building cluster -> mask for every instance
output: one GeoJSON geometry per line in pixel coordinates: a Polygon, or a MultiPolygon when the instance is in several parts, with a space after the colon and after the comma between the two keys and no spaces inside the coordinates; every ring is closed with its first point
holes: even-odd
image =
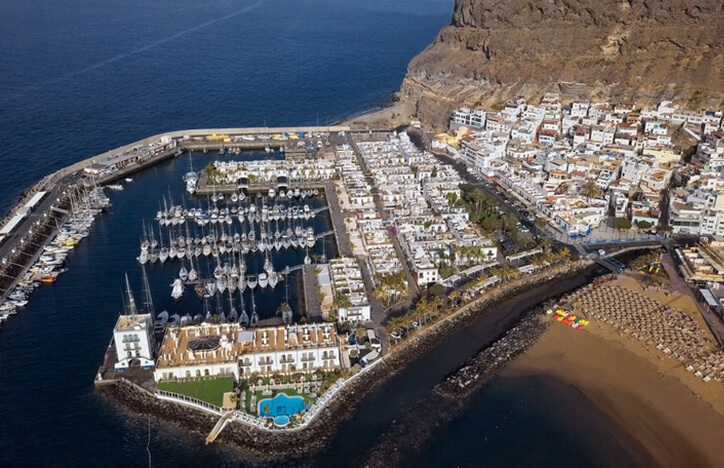
{"type": "Polygon", "coordinates": [[[371,186],[366,180],[365,175],[352,148],[347,145],[336,146],[336,164],[337,170],[341,177],[340,200],[342,207],[354,215],[347,219],[345,227],[349,235],[356,256],[363,257],[374,275],[391,275],[401,271],[402,267],[387,229],[380,214],[376,208],[371,186]]]}
{"type": "Polygon", "coordinates": [[[724,167],[724,133],[721,129],[713,132],[705,134],[698,144],[696,151],[691,158],[690,164],[680,168],[674,174],[680,187],[672,190],[669,201],[669,223],[675,232],[706,235],[724,235],[724,176],[722,171],[724,167]]]}
{"type": "Polygon", "coordinates": [[[720,168],[724,166],[724,148],[721,111],[692,112],[683,110],[671,102],[663,102],[653,108],[638,108],[632,103],[595,103],[579,101],[564,105],[556,94],[546,94],[537,106],[522,100],[511,100],[499,112],[462,108],[452,114],[450,128],[457,136],[440,135],[433,144],[439,148],[446,148],[458,157],[471,171],[498,183],[546,217],[560,230],[574,236],[588,234],[608,216],[623,217],[643,226],[660,224],[665,189],[673,177],[678,182],[687,182],[685,188],[672,193],[667,207],[671,215],[669,223],[675,232],[704,233],[720,233],[720,209],[724,209],[724,199],[718,202],[719,191],[723,188],[720,168]],[[674,143],[675,138],[690,138],[700,143],[690,165],[683,164],[681,151],[674,143]]]}
{"type": "Polygon", "coordinates": [[[330,261],[328,265],[331,283],[334,295],[337,300],[335,306],[338,320],[342,322],[346,321],[353,322],[368,322],[371,318],[371,309],[364,282],[360,266],[356,259],[348,257],[341,257],[330,261]]]}
{"type": "Polygon", "coordinates": [[[453,264],[459,265],[497,258],[497,249],[491,240],[481,236],[477,230],[469,221],[469,215],[466,209],[453,202],[461,197],[460,185],[464,182],[452,166],[440,164],[428,153],[420,151],[410,140],[406,133],[393,135],[383,141],[371,141],[358,144],[366,165],[373,176],[374,184],[384,208],[396,231],[398,239],[415,274],[418,285],[423,286],[441,281],[441,268],[453,264]]]}
{"type": "Polygon", "coordinates": [[[237,323],[203,324],[179,327],[167,327],[154,363],[153,331],[150,314],[120,316],[114,331],[114,339],[118,361],[116,369],[127,369],[133,360],[138,360],[142,367],[153,368],[156,381],[194,378],[209,376],[234,376],[237,380],[255,374],[261,375],[303,373],[309,373],[317,370],[328,371],[339,369],[343,362],[341,355],[342,340],[337,334],[334,323],[286,325],[248,329],[237,323]]]}
{"type": "Polygon", "coordinates": [[[316,158],[299,158],[279,160],[272,159],[237,161],[224,161],[218,160],[213,163],[216,173],[216,183],[223,184],[235,184],[242,179],[248,179],[253,182],[266,183],[276,183],[279,177],[283,177],[291,181],[310,181],[331,180],[335,172],[335,164],[333,155],[323,155],[316,158]]]}
{"type": "Polygon", "coordinates": [[[91,161],[92,163],[84,167],[83,171],[86,176],[97,178],[102,178],[110,176],[119,171],[121,171],[130,167],[142,164],[149,160],[168,152],[177,151],[177,141],[167,136],[165,136],[160,139],[142,146],[132,148],[121,153],[116,154],[112,152],[101,155],[91,161]]]}

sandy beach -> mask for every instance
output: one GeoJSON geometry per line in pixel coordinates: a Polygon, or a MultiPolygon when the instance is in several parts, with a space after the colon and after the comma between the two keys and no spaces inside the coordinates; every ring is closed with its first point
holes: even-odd
{"type": "Polygon", "coordinates": [[[584,330],[576,330],[559,323],[552,323],[541,339],[507,367],[500,376],[550,375],[562,380],[580,391],[615,423],[621,431],[634,440],[661,466],[720,466],[724,450],[720,445],[724,436],[724,385],[718,382],[704,382],[690,373],[676,360],[659,356],[601,324],[593,323],[584,330]]]}
{"type": "Polygon", "coordinates": [[[348,125],[354,129],[359,130],[386,128],[386,129],[393,128],[411,121],[416,112],[414,103],[408,100],[396,101],[390,106],[379,108],[345,120],[342,124],[348,125]]]}

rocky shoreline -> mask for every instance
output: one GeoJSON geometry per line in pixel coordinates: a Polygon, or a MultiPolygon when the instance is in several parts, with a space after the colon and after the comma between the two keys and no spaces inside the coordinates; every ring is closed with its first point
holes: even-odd
{"type": "MultiPolygon", "coordinates": [[[[576,276],[592,269],[595,264],[587,259],[553,267],[548,270],[504,284],[473,302],[464,306],[446,318],[422,331],[419,335],[404,341],[379,363],[358,377],[353,379],[322,409],[318,415],[305,429],[274,432],[264,431],[239,423],[230,423],[217,438],[217,443],[236,449],[242,459],[254,465],[282,460],[286,463],[304,464],[310,455],[324,447],[340,422],[352,417],[352,409],[374,387],[394,376],[421,353],[434,347],[442,340],[469,323],[485,311],[530,289],[576,276]]],[[[211,431],[218,417],[195,409],[157,399],[154,395],[127,381],[121,380],[114,384],[102,387],[99,391],[131,412],[140,415],[150,415],[186,431],[204,437],[211,431]]]]}
{"type": "Polygon", "coordinates": [[[538,310],[534,310],[527,315],[514,327],[498,340],[469,360],[455,372],[437,385],[434,390],[440,395],[450,398],[465,398],[484,385],[498,374],[508,362],[522,353],[539,339],[548,326],[548,323],[543,321],[538,310]]]}

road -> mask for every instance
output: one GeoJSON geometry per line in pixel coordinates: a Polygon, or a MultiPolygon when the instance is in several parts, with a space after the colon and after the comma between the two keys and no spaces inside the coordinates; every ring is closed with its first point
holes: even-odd
{"type": "Polygon", "coordinates": [[[325,185],[325,193],[329,207],[329,211],[339,252],[340,255],[352,257],[353,255],[353,250],[348,236],[347,236],[342,209],[337,196],[334,182],[327,182],[325,185]]]}

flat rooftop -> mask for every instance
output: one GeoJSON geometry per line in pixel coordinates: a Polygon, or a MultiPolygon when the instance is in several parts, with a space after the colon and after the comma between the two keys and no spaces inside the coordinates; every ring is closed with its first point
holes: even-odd
{"type": "Polygon", "coordinates": [[[309,324],[245,329],[237,323],[206,324],[177,328],[168,328],[159,355],[157,368],[232,362],[242,355],[248,354],[334,347],[338,344],[336,328],[331,324],[309,324]]]}
{"type": "Polygon", "coordinates": [[[151,314],[136,314],[134,315],[120,315],[115,326],[114,330],[119,331],[136,330],[140,330],[146,327],[151,320],[151,314]]]}

